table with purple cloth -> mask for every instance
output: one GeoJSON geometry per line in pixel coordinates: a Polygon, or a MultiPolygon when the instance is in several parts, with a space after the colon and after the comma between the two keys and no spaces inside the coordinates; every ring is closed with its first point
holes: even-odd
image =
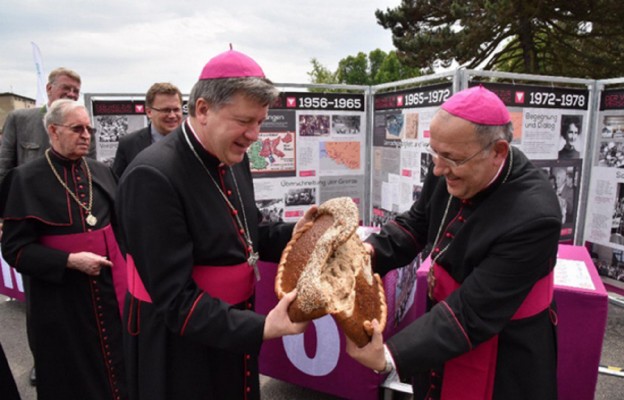
{"type": "Polygon", "coordinates": [[[7,296],[7,297],[16,299],[20,301],[25,301],[23,283],[21,274],[18,272],[5,261],[0,251],[0,294],[7,296]]]}
{"type": "MultiPolygon", "coordinates": [[[[603,339],[607,321],[608,297],[604,286],[585,247],[561,244],[559,248],[558,260],[555,272],[555,298],[558,310],[558,377],[559,399],[593,399],[596,387],[603,339]]],[[[260,370],[262,374],[294,384],[340,397],[376,400],[383,377],[353,361],[345,352],[345,338],[331,316],[326,316],[312,322],[304,334],[269,341],[263,346],[260,357],[260,370]]],[[[425,312],[427,287],[426,276],[430,264],[427,259],[419,268],[416,262],[387,274],[384,281],[388,307],[388,321],[384,334],[385,339],[390,337],[425,312]]],[[[260,262],[262,278],[257,286],[256,299],[257,311],[265,314],[277,304],[274,286],[277,264],[260,262]]],[[[0,294],[24,301],[21,275],[1,260],[0,294]]]]}

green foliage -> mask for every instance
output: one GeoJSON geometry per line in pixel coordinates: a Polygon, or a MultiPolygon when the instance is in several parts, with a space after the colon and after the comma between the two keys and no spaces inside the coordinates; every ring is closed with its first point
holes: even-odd
{"type": "Polygon", "coordinates": [[[582,77],[597,79],[624,76],[624,9],[620,0],[404,0],[397,8],[375,11],[378,23],[392,32],[394,44],[398,50],[399,57],[405,64],[418,68],[430,67],[437,63],[443,66],[450,66],[453,60],[470,69],[498,70],[524,73],[582,77]]]}
{"type": "Polygon", "coordinates": [[[369,65],[367,55],[360,51],[356,56],[349,56],[341,60],[340,60],[336,74],[338,82],[344,83],[364,85],[368,85],[370,81],[369,70],[369,65]]]}
{"type": "Polygon", "coordinates": [[[336,74],[332,72],[321,64],[320,64],[316,58],[312,58],[311,63],[313,68],[311,72],[307,72],[313,83],[334,84],[338,83],[336,76],[336,74]]]}
{"type": "Polygon", "coordinates": [[[415,77],[420,76],[421,72],[420,68],[409,67],[401,62],[394,51],[387,53],[379,49],[370,52],[367,56],[363,51],[354,56],[348,56],[340,60],[337,70],[333,72],[319,63],[314,57],[311,61],[312,67],[312,71],[308,73],[312,83],[323,84],[338,84],[371,85],[402,80],[415,77]]]}

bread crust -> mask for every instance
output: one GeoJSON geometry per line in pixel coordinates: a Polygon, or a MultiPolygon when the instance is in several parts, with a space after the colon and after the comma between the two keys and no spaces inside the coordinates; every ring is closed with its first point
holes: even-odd
{"type": "Polygon", "coordinates": [[[329,200],[320,206],[314,221],[306,224],[299,232],[295,233],[283,252],[278,268],[275,284],[275,292],[280,299],[287,293],[297,288],[297,296],[288,309],[291,320],[297,322],[315,319],[328,314],[333,315],[343,332],[360,347],[368,343],[372,335],[371,321],[377,318],[383,331],[387,317],[387,309],[383,284],[379,276],[372,273],[370,258],[356,232],[359,220],[357,207],[350,197],[342,197],[329,200]]]}

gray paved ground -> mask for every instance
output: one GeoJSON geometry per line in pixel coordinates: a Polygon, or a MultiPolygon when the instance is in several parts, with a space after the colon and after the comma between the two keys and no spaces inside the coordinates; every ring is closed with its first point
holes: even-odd
{"type": "MultiPolygon", "coordinates": [[[[0,341],[6,353],[23,400],[36,400],[35,390],[28,383],[28,375],[33,362],[27,347],[27,343],[25,339],[24,304],[14,301],[10,301],[0,294],[0,341]]],[[[608,323],[605,335],[601,363],[606,366],[624,367],[624,308],[610,303],[609,306],[608,323]]],[[[298,387],[288,383],[262,376],[261,381],[261,387],[263,399],[272,400],[291,399],[310,400],[331,400],[337,398],[328,395],[298,387]]],[[[605,374],[599,374],[595,400],[616,400],[624,398],[624,378],[605,374]]],[[[405,400],[410,397],[397,393],[393,398],[405,400]]],[[[577,400],[575,399],[560,399],[564,400],[577,400]]]]}

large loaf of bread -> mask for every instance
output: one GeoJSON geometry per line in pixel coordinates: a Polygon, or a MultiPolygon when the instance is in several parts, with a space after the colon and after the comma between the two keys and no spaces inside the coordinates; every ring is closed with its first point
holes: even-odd
{"type": "Polygon", "coordinates": [[[328,314],[333,315],[343,332],[360,347],[368,343],[372,335],[372,328],[369,322],[377,318],[383,330],[386,322],[387,310],[383,285],[379,275],[372,273],[370,258],[356,232],[359,220],[358,208],[350,197],[340,197],[328,201],[320,205],[314,221],[310,222],[295,234],[283,252],[278,268],[275,284],[275,288],[278,299],[297,287],[297,297],[290,306],[288,312],[292,321],[303,321],[315,319],[328,314]]]}

